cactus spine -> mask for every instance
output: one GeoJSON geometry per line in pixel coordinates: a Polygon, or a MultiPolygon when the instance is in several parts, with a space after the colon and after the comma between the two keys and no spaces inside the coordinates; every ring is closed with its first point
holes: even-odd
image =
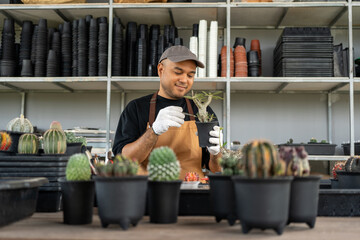
{"type": "Polygon", "coordinates": [[[90,180],[91,176],[91,169],[88,158],[85,154],[75,154],[70,157],[66,167],[66,179],[69,181],[85,181],[90,180]]]}
{"type": "Polygon", "coordinates": [[[282,146],[279,150],[279,156],[286,164],[286,166],[285,175],[300,176],[308,176],[310,173],[310,167],[307,156],[309,156],[308,155],[304,147],[305,146],[294,147],[282,146]]]}
{"type": "Polygon", "coordinates": [[[360,156],[353,156],[351,157],[346,161],[345,166],[345,170],[348,172],[360,172],[360,156]]]}
{"type": "Polygon", "coordinates": [[[1,151],[5,151],[9,149],[12,143],[12,142],[11,138],[9,134],[5,132],[0,132],[0,149],[1,151]]]}
{"type": "Polygon", "coordinates": [[[7,130],[9,131],[20,132],[29,133],[33,133],[33,127],[30,121],[26,118],[25,119],[23,114],[21,114],[19,118],[15,118],[10,121],[7,125],[7,130]]]}
{"type": "Polygon", "coordinates": [[[173,181],[179,179],[180,171],[180,164],[173,150],[168,147],[160,147],[155,149],[150,153],[149,160],[148,169],[149,175],[149,179],[153,181],[173,181]]]}
{"type": "Polygon", "coordinates": [[[38,137],[34,134],[28,133],[30,134],[24,134],[20,136],[18,147],[18,153],[23,154],[37,154],[39,149],[39,141],[38,137]]]}
{"type": "Polygon", "coordinates": [[[66,151],[66,138],[65,134],[62,129],[60,123],[56,121],[53,121],[50,126],[50,129],[45,132],[43,138],[43,145],[45,154],[64,154],[66,151]]]}
{"type": "Polygon", "coordinates": [[[263,178],[282,175],[284,172],[284,167],[282,163],[279,159],[277,152],[274,146],[271,142],[263,140],[255,140],[248,143],[243,147],[242,151],[243,155],[244,173],[247,176],[251,178],[263,178]]]}

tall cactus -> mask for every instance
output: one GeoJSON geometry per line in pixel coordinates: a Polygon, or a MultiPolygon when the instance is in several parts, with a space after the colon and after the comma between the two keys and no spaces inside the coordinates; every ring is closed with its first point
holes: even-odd
{"type": "Polygon", "coordinates": [[[353,156],[351,157],[346,161],[345,166],[345,170],[348,172],[360,172],[360,156],[353,156]]]}
{"type": "Polygon", "coordinates": [[[160,147],[155,149],[150,153],[149,160],[148,169],[149,175],[149,179],[153,181],[173,181],[179,179],[180,171],[180,164],[173,150],[168,147],[160,147]]]}
{"type": "Polygon", "coordinates": [[[43,138],[43,146],[45,154],[64,154],[66,151],[66,145],[67,147],[65,134],[63,131],[60,123],[56,121],[53,121],[50,126],[50,129],[45,132],[43,138]]]}
{"type": "Polygon", "coordinates": [[[278,155],[276,149],[272,143],[268,141],[262,140],[255,140],[248,143],[243,147],[242,151],[243,155],[242,159],[244,172],[245,175],[251,178],[265,178],[267,177],[283,175],[284,171],[284,164],[279,160],[278,155]]]}
{"type": "Polygon", "coordinates": [[[32,125],[30,121],[27,118],[26,119],[22,113],[19,118],[15,118],[10,121],[9,122],[7,125],[7,131],[21,132],[26,133],[33,133],[34,130],[32,125]]]}
{"type": "Polygon", "coordinates": [[[10,147],[12,143],[12,140],[9,134],[5,132],[0,132],[0,150],[3,151],[7,151],[10,147]]]}
{"type": "Polygon", "coordinates": [[[18,147],[18,153],[23,154],[37,154],[39,149],[39,141],[38,137],[34,134],[28,133],[30,134],[25,134],[21,135],[19,140],[18,147]]]}

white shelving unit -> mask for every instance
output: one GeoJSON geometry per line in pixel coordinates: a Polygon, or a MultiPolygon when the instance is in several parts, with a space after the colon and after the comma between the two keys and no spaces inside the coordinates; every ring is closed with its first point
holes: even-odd
{"type": "MultiPolygon", "coordinates": [[[[115,4],[111,0],[107,3],[67,4],[45,5],[18,5],[0,4],[0,21],[3,22],[4,18],[12,17],[18,25],[24,20],[30,20],[37,23],[40,18],[47,18],[49,27],[57,27],[61,22],[82,18],[89,14],[95,17],[107,16],[110,20],[115,16],[120,18],[124,26],[129,21],[134,21],[140,24],[173,24],[180,30],[192,30],[192,24],[204,19],[208,21],[218,21],[219,29],[224,30],[224,43],[230,46],[233,30],[256,30],[261,29],[278,30],[288,26],[327,26],[333,29],[345,29],[348,33],[348,41],[349,49],[353,49],[353,41],[352,30],[360,27],[360,2],[345,1],[333,2],[261,2],[257,3],[237,2],[201,3],[185,3],[115,4]]],[[[223,120],[225,128],[226,141],[231,143],[231,130],[230,117],[231,111],[230,100],[231,94],[235,92],[254,93],[262,92],[273,93],[293,92],[298,93],[306,92],[327,93],[330,99],[333,92],[344,92],[349,93],[350,122],[349,122],[351,149],[351,155],[354,155],[354,92],[360,90],[360,78],[353,78],[353,52],[350,50],[349,63],[349,77],[343,78],[331,78],[261,77],[233,78],[229,76],[221,78],[197,78],[193,89],[218,90],[223,90],[225,98],[223,120]]],[[[109,20],[109,44],[108,73],[106,77],[84,77],[26,78],[20,77],[0,78],[0,92],[21,92],[23,97],[22,105],[25,101],[27,92],[106,92],[106,122],[107,139],[109,139],[110,125],[110,118],[111,92],[122,92],[122,108],[124,104],[124,94],[133,91],[154,90],[158,88],[159,80],[155,77],[123,77],[111,76],[111,61],[112,21],[109,20]]],[[[347,156],[311,156],[310,160],[345,160],[347,156]]],[[[328,118],[328,135],[331,136],[331,122],[328,118]]],[[[328,104],[328,111],[331,115],[331,104],[328,104]]],[[[227,70],[231,69],[228,63],[227,70]]]]}

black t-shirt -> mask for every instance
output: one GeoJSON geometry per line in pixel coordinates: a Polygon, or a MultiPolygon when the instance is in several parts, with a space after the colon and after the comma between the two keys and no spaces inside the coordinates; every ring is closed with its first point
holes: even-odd
{"type": "MultiPolygon", "coordinates": [[[[153,94],[151,94],[146,96],[133,100],[129,103],[121,114],[116,132],[113,146],[112,150],[115,155],[122,152],[123,147],[128,144],[133,142],[143,135],[146,130],[147,124],[149,121],[149,115],[150,101],[153,94]]],[[[172,100],[164,98],[158,95],[156,103],[156,109],[155,120],[157,116],[160,109],[170,106],[179,106],[183,108],[183,111],[188,113],[188,111],[185,98],[177,100],[172,100]]],[[[202,155],[202,161],[204,165],[208,168],[208,163],[210,155],[206,148],[203,148],[202,155]]],[[[195,104],[191,99],[190,102],[193,109],[194,114],[197,115],[198,109],[195,104]]],[[[210,114],[214,114],[216,120],[217,119],[215,114],[211,108],[207,106],[207,110],[210,114]]],[[[188,115],[185,115],[185,121],[189,121],[190,119],[188,115]]]]}

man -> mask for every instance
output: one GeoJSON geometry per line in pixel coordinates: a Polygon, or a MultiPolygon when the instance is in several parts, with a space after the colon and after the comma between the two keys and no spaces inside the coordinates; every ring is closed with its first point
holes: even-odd
{"type": "MultiPolygon", "coordinates": [[[[146,170],[148,161],[148,156],[154,148],[162,146],[168,146],[173,149],[180,162],[181,168],[180,179],[183,180],[187,172],[196,172],[203,178],[202,166],[206,166],[211,172],[217,172],[221,171],[218,161],[220,150],[220,142],[222,142],[222,132],[217,125],[210,133],[209,143],[215,144],[207,149],[203,149],[199,147],[197,132],[194,115],[198,110],[194,102],[183,97],[191,90],[193,84],[197,66],[203,68],[204,66],[189,49],[183,46],[173,46],[164,51],[159,61],[157,69],[160,80],[160,87],[157,93],[142,97],[134,100],[129,103],[121,115],[116,132],[113,149],[114,154],[120,153],[131,158],[136,158],[140,164],[139,174],[146,174],[146,170]]],[[[210,107],[207,108],[209,114],[214,113],[210,107]]]]}

